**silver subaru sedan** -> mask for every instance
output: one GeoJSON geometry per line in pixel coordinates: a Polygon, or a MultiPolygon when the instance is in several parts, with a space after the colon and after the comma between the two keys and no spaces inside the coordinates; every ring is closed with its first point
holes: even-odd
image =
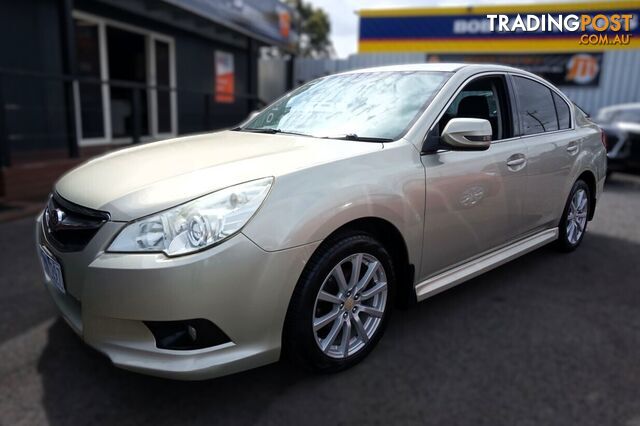
{"type": "Polygon", "coordinates": [[[551,84],[530,73],[500,65],[422,64],[359,70],[320,78],[292,91],[235,129],[174,139],[126,149],[96,158],[67,173],[56,184],[46,208],[37,221],[36,238],[48,291],[68,324],[86,343],[107,355],[116,366],[159,376],[184,379],[212,378],[277,361],[282,355],[317,370],[333,373],[362,361],[380,339],[394,307],[420,301],[548,243],[554,243],[560,251],[569,252],[579,247],[601,194],[606,174],[605,140],[602,131],[551,84]]]}

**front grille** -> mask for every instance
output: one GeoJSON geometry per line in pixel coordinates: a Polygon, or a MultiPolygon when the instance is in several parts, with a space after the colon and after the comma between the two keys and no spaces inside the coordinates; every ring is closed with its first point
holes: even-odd
{"type": "Polygon", "coordinates": [[[91,240],[105,222],[109,220],[109,214],[106,212],[99,211],[82,207],[65,200],[55,192],[50,198],[44,213],[43,222],[44,231],[48,238],[47,239],[52,245],[61,251],[69,252],[82,250],[91,240]]]}

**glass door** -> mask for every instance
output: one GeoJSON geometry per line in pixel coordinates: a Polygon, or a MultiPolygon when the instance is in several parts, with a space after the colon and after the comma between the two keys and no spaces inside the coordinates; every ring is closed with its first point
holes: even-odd
{"type": "Polygon", "coordinates": [[[171,88],[172,84],[171,80],[170,57],[171,53],[169,43],[158,39],[154,40],[155,68],[156,103],[156,134],[174,134],[172,118],[172,95],[171,88]]]}
{"type": "Polygon", "coordinates": [[[147,62],[146,39],[144,35],[109,26],[107,26],[108,71],[111,82],[110,99],[112,132],[113,138],[131,137],[134,133],[135,120],[138,120],[140,136],[149,136],[149,128],[148,99],[146,86],[148,86],[147,75],[147,62]],[[135,117],[135,111],[139,116],[135,117]]]}
{"type": "Polygon", "coordinates": [[[108,93],[106,85],[101,84],[103,74],[101,56],[101,28],[98,23],[82,19],[75,19],[76,46],[77,68],[78,74],[82,79],[74,86],[76,99],[78,106],[77,122],[79,139],[88,142],[103,142],[111,138],[105,111],[108,104],[107,97],[108,93]]]}

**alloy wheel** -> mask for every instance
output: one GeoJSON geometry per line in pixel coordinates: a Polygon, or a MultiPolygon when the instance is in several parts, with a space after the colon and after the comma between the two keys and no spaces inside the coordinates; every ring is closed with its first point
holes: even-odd
{"type": "Polygon", "coordinates": [[[586,226],[588,210],[588,196],[586,192],[583,188],[579,188],[572,197],[566,223],[566,234],[569,242],[574,245],[579,241],[583,234],[586,226]]]}
{"type": "Polygon", "coordinates": [[[362,350],[375,334],[382,322],[386,307],[388,291],[387,278],[383,265],[376,257],[366,253],[356,253],[344,259],[335,266],[324,280],[316,297],[312,324],[316,342],[321,351],[329,357],[339,359],[346,358],[362,350]]]}

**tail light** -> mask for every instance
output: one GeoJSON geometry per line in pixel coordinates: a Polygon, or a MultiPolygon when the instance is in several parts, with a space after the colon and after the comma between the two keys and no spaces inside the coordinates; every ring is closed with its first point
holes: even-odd
{"type": "Polygon", "coordinates": [[[607,143],[607,139],[605,131],[601,128],[600,131],[601,137],[601,141],[606,151],[608,148],[607,143]]]}

